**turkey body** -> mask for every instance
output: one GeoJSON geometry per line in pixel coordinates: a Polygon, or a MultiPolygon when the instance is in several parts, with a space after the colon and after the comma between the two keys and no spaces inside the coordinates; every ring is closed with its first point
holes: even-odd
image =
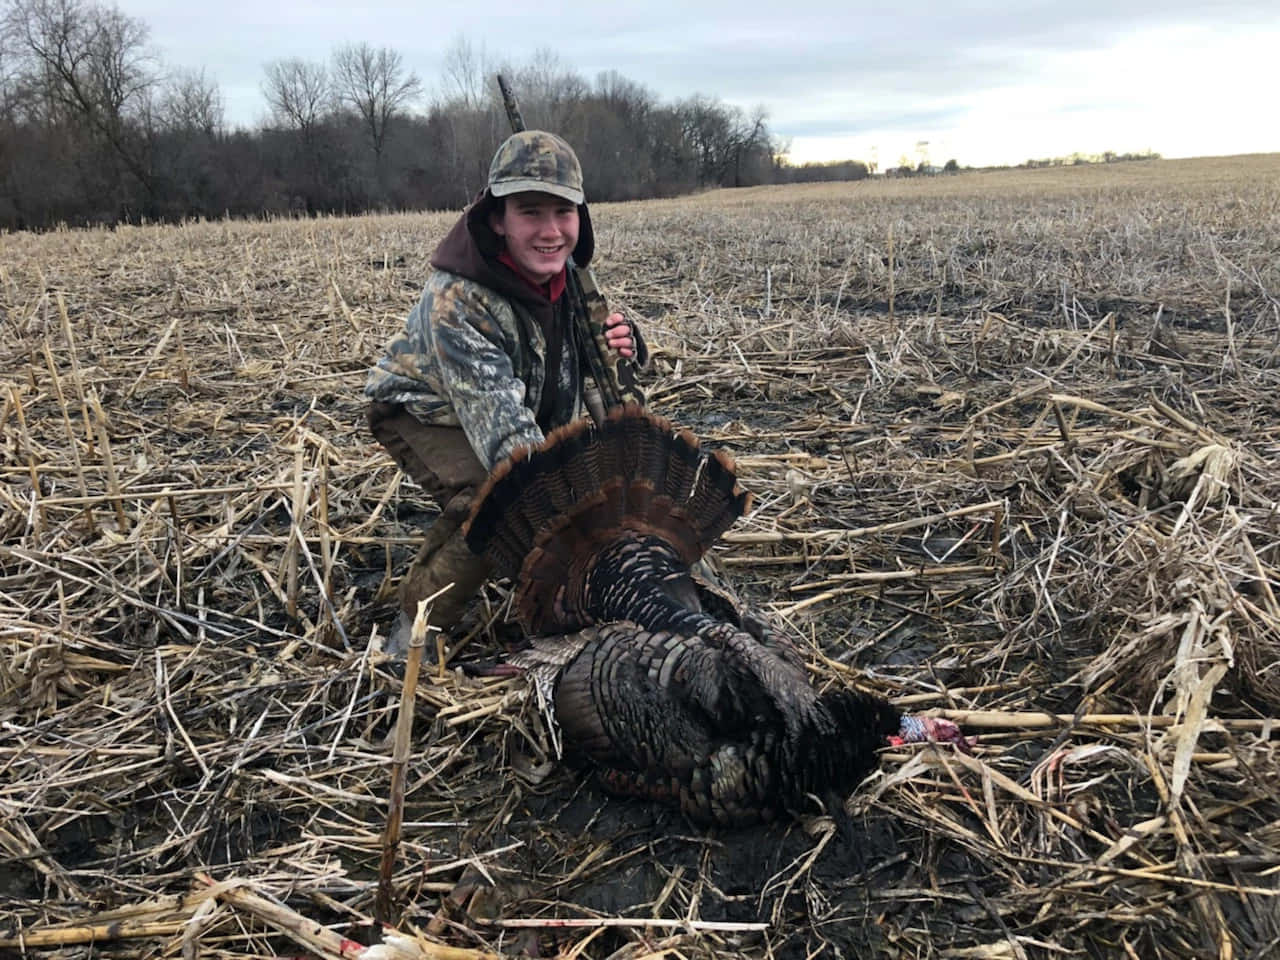
{"type": "Polygon", "coordinates": [[[599,428],[585,421],[556,431],[543,445],[500,464],[479,496],[468,526],[468,539],[516,581],[517,616],[533,639],[530,648],[514,657],[550,705],[569,759],[594,766],[606,787],[619,793],[673,802],[698,821],[741,825],[805,809],[813,799],[842,799],[873,767],[885,737],[898,729],[899,714],[884,700],[854,691],[833,690],[820,694],[810,685],[798,649],[728,594],[693,575],[693,566],[714,540],[750,506],[725,453],[704,454],[693,436],[638,408],[615,409],[599,428]]]}

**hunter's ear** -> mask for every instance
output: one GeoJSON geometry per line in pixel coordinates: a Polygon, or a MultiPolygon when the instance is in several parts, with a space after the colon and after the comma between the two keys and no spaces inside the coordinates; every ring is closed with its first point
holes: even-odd
{"type": "Polygon", "coordinates": [[[500,212],[496,210],[493,210],[488,213],[487,221],[490,228],[494,234],[500,237],[505,237],[505,229],[500,212]]]}

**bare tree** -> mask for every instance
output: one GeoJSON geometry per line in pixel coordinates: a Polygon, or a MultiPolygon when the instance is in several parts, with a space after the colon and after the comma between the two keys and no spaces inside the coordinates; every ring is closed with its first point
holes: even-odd
{"type": "Polygon", "coordinates": [[[654,94],[646,87],[623,76],[614,69],[599,73],[596,81],[595,94],[608,108],[622,119],[630,123],[642,124],[647,120],[653,109],[655,101],[654,94]]]}
{"type": "Polygon", "coordinates": [[[25,62],[29,77],[39,85],[40,93],[51,109],[80,124],[105,141],[149,195],[154,193],[156,183],[147,158],[146,144],[139,141],[129,121],[145,114],[158,81],[154,57],[147,46],[148,30],[145,24],[115,9],[80,0],[10,0],[2,29],[9,45],[25,62]]]}
{"type": "Polygon", "coordinates": [[[489,97],[487,85],[491,70],[483,45],[478,51],[466,36],[459,34],[445,53],[442,74],[441,100],[447,103],[454,103],[467,109],[479,110],[489,97]]]}
{"type": "Polygon", "coordinates": [[[588,82],[566,65],[560,56],[547,47],[538,48],[527,63],[513,70],[504,70],[512,78],[519,95],[525,118],[531,127],[545,129],[580,142],[586,133],[575,120],[580,119],[581,107],[590,92],[588,82]]]}
{"type": "Polygon", "coordinates": [[[202,70],[178,70],[168,77],[155,97],[149,116],[141,120],[153,140],[157,169],[163,174],[169,198],[166,216],[207,215],[226,210],[229,205],[220,201],[230,183],[244,181],[244,177],[230,173],[226,159],[226,138],[223,99],[216,83],[202,70]]]}
{"type": "Polygon", "coordinates": [[[17,209],[9,195],[16,192],[12,183],[12,168],[16,144],[18,140],[17,129],[18,101],[18,79],[13,68],[13,58],[9,52],[4,32],[0,30],[0,219],[0,223],[17,220],[17,209]]]}
{"type": "Polygon", "coordinates": [[[696,178],[698,186],[720,184],[732,161],[733,123],[728,111],[719,100],[696,94],[676,105],[676,113],[680,121],[681,137],[696,158],[696,178]]]}
{"type": "Polygon", "coordinates": [[[263,88],[278,129],[266,132],[275,149],[283,150],[284,164],[293,170],[284,188],[288,191],[290,208],[296,211],[349,210],[360,206],[358,183],[352,172],[349,154],[336,117],[332,83],[327,67],[322,63],[290,58],[266,64],[263,88]]]}
{"type": "Polygon", "coordinates": [[[656,156],[657,134],[654,122],[654,95],[642,86],[626,79],[615,71],[598,74],[594,87],[574,114],[574,144],[582,161],[589,198],[634,199],[653,195],[656,189],[656,156]]]}
{"type": "Polygon", "coordinates": [[[485,181],[490,156],[496,146],[506,135],[506,119],[495,102],[496,93],[491,66],[482,45],[478,50],[464,35],[458,35],[446,52],[442,72],[441,93],[431,110],[443,130],[449,167],[448,180],[456,186],[456,202],[464,204],[485,181]]]}
{"type": "Polygon", "coordinates": [[[773,164],[774,152],[767,128],[767,110],[760,104],[749,118],[736,108],[732,109],[733,128],[730,133],[730,149],[733,159],[733,169],[732,186],[737,187],[764,182],[773,164]]]}
{"type": "Polygon", "coordinates": [[[405,71],[401,54],[385,47],[375,49],[366,43],[338,48],[333,54],[333,82],[336,95],[340,101],[352,107],[362,118],[375,159],[375,166],[381,175],[383,151],[389,123],[398,110],[420,92],[422,86],[414,73],[405,71]]]}
{"type": "Polygon", "coordinates": [[[23,46],[12,10],[0,19],[0,116],[12,122],[23,122],[42,124],[50,121],[49,108],[51,100],[40,81],[43,72],[23,46]]]}
{"type": "Polygon", "coordinates": [[[314,140],[317,128],[330,102],[330,81],[325,64],[294,58],[271,61],[266,66],[262,89],[277,123],[284,127],[298,131],[305,143],[311,144],[314,140]]]}
{"type": "Polygon", "coordinates": [[[199,132],[211,138],[221,134],[225,128],[225,107],[221,93],[215,81],[209,78],[202,67],[200,70],[179,70],[166,84],[160,110],[165,125],[172,129],[189,132],[199,132]]]}
{"type": "Polygon", "coordinates": [[[0,19],[0,116],[5,115],[6,110],[11,107],[16,96],[16,91],[19,79],[17,69],[17,60],[14,52],[11,48],[12,40],[4,28],[4,22],[0,19]]]}
{"type": "MultiPolygon", "coordinates": [[[[18,70],[17,60],[8,46],[8,39],[5,35],[4,29],[0,27],[0,123],[7,127],[13,127],[22,113],[22,101],[23,79],[18,70]]],[[[4,156],[5,143],[0,141],[0,157],[4,156]]]]}

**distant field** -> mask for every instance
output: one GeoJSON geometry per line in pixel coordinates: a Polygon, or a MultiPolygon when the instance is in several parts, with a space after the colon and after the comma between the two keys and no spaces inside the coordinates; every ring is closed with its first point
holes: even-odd
{"type": "MultiPolygon", "coordinates": [[[[610,300],[643,324],[654,348],[651,405],[736,456],[759,507],[715,551],[726,575],[806,646],[815,683],[873,688],[914,709],[955,710],[983,740],[974,759],[942,751],[892,752],[847,805],[853,824],[703,832],[662,808],[607,797],[590,778],[548,761],[546,734],[517,681],[477,681],[433,670],[420,687],[398,886],[409,923],[464,951],[511,949],[513,930],[490,923],[489,910],[441,905],[460,878],[492,878],[501,918],[630,918],[637,925],[542,930],[543,948],[592,956],[967,957],[1265,957],[1280,945],[1277,764],[1272,722],[1280,703],[1280,154],[719,191],[689,198],[594,207],[598,276],[610,300]],[[644,929],[639,918],[709,921],[713,930],[644,929]]],[[[431,251],[457,214],[405,215],[0,235],[0,919],[0,953],[25,942],[85,955],[83,928],[133,904],[145,948],[125,928],[98,931],[96,952],[157,955],[190,942],[221,958],[312,952],[276,917],[198,879],[233,880],[347,936],[372,909],[399,680],[379,651],[393,617],[394,584],[432,510],[363,428],[363,374],[419,295],[431,251]],[[155,900],[195,889],[211,906],[155,900]]],[[[492,659],[511,636],[504,585],[490,587],[448,660],[492,659]]]]}

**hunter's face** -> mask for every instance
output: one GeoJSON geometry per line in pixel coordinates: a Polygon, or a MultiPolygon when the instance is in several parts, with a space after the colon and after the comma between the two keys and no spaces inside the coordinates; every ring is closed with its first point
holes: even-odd
{"type": "Polygon", "coordinates": [[[501,217],[496,214],[490,215],[490,225],[496,234],[505,238],[507,249],[512,258],[529,278],[540,284],[546,283],[561,271],[577,243],[579,231],[579,217],[576,205],[570,201],[544,193],[528,192],[507,196],[501,217]]]}

